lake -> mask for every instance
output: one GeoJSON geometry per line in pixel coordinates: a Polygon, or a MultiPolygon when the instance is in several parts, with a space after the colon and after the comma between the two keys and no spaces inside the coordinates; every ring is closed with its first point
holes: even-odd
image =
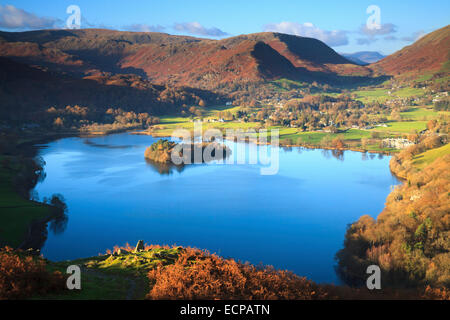
{"type": "MultiPolygon", "coordinates": [[[[389,170],[390,157],[347,151],[342,155],[335,155],[330,151],[299,148],[279,148],[279,174],[265,176],[260,174],[260,165],[243,164],[239,165],[204,164],[186,166],[182,169],[161,170],[146,162],[143,151],[158,138],[126,133],[85,139],[77,137],[60,139],[43,146],[40,152],[46,163],[45,169],[47,176],[35,189],[41,199],[56,193],[63,195],[68,206],[68,220],[65,228],[49,226],[48,238],[41,251],[47,259],[58,261],[98,255],[115,246],[130,243],[133,247],[140,238],[149,244],[193,246],[224,256],[257,264],[261,263],[292,271],[320,283],[339,283],[334,270],[336,252],[342,247],[347,225],[366,214],[376,217],[381,211],[392,186],[399,183],[389,170]]],[[[226,142],[233,151],[238,146],[235,142],[226,142]]]]}

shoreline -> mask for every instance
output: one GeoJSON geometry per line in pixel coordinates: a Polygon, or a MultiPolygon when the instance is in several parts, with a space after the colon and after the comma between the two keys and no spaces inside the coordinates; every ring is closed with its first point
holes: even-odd
{"type": "MultiPolygon", "coordinates": [[[[32,221],[28,228],[28,230],[24,240],[18,247],[17,249],[26,250],[32,249],[38,251],[39,253],[42,248],[47,240],[48,234],[48,223],[57,218],[57,213],[53,212],[45,218],[33,221],[32,221]]],[[[49,206],[50,211],[56,210],[56,207],[49,206]]],[[[44,203],[39,202],[40,204],[44,203]]]]}
{"type": "MultiPolygon", "coordinates": [[[[142,135],[151,136],[157,138],[170,138],[171,136],[164,133],[159,133],[156,131],[148,131],[148,129],[136,130],[136,128],[125,128],[109,132],[90,132],[74,131],[56,132],[44,133],[46,134],[37,133],[38,137],[19,143],[18,146],[30,146],[35,148],[37,144],[44,144],[65,138],[75,137],[84,138],[92,138],[124,133],[128,133],[132,135],[142,135]]],[[[285,145],[279,144],[280,148],[286,147],[289,148],[293,148],[297,147],[309,149],[318,149],[334,151],[350,151],[362,153],[376,154],[380,154],[388,156],[393,156],[403,150],[390,151],[372,150],[364,149],[350,146],[341,148],[336,148],[328,146],[315,145],[308,144],[304,144],[299,144],[285,145]]],[[[246,143],[252,142],[258,145],[263,145],[262,143],[253,139],[245,139],[246,143]]],[[[35,135],[32,131],[25,134],[28,135],[35,135]]],[[[265,145],[272,145],[268,141],[265,145]]],[[[233,139],[228,139],[229,141],[233,141],[233,139]]]]}
{"type": "MultiPolygon", "coordinates": [[[[303,144],[303,145],[296,144],[290,145],[281,145],[280,143],[279,147],[281,148],[285,147],[290,148],[299,148],[314,149],[318,149],[334,151],[350,151],[362,153],[376,154],[380,154],[388,156],[393,156],[397,153],[401,151],[400,149],[396,152],[381,151],[360,149],[360,148],[349,147],[341,148],[335,148],[326,146],[314,145],[303,144]]],[[[130,134],[135,135],[142,135],[151,136],[157,138],[168,138],[172,137],[165,134],[158,134],[157,132],[139,131],[129,131],[130,134]]],[[[242,142],[249,143],[253,143],[257,145],[272,145],[269,141],[265,144],[262,143],[253,139],[247,139],[242,142]]],[[[223,139],[225,140],[232,141],[234,140],[236,143],[236,139],[223,139]]]]}

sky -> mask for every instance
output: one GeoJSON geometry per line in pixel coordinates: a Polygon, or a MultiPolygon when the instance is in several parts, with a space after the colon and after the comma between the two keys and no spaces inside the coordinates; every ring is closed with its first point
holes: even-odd
{"type": "Polygon", "coordinates": [[[67,19],[72,15],[67,13],[67,8],[71,5],[77,5],[81,12],[80,28],[105,28],[130,31],[154,31],[175,34],[217,39],[244,34],[268,31],[280,32],[316,38],[326,43],[340,53],[351,53],[359,51],[377,51],[383,54],[390,54],[414,42],[424,35],[449,24],[450,16],[450,0],[372,0],[368,1],[364,0],[249,0],[245,1],[225,0],[221,1],[209,0],[158,0],[67,0],[49,1],[26,0],[4,1],[0,0],[0,31],[23,31],[43,29],[67,28],[67,19]],[[376,7],[368,11],[369,6],[376,7]]]}

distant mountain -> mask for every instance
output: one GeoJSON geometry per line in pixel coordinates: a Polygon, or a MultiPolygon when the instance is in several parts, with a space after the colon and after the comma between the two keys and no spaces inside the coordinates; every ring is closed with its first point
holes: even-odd
{"type": "Polygon", "coordinates": [[[282,78],[311,80],[330,79],[344,80],[353,76],[366,77],[373,73],[370,69],[356,64],[339,55],[335,51],[319,40],[277,33],[261,33],[239,36],[221,40],[201,39],[183,36],[176,36],[160,33],[140,33],[90,29],[82,30],[52,30],[12,33],[0,32],[0,55],[21,63],[41,66],[53,71],[64,72],[80,77],[110,74],[135,74],[146,78],[154,83],[187,86],[206,89],[213,89],[226,84],[265,81],[282,78]]]}
{"type": "Polygon", "coordinates": [[[350,53],[341,53],[342,56],[355,63],[361,65],[366,65],[371,64],[377,62],[386,57],[387,56],[385,56],[378,52],[370,51],[360,51],[362,52],[350,53]]]}
{"type": "Polygon", "coordinates": [[[413,76],[427,73],[450,72],[450,25],[428,34],[412,44],[376,63],[369,67],[378,73],[382,73],[397,76],[401,75],[406,76],[410,75],[413,76]]]}

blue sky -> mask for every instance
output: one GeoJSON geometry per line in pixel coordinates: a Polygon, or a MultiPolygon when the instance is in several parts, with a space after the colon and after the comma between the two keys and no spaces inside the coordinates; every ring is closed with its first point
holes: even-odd
{"type": "Polygon", "coordinates": [[[318,38],[331,46],[338,52],[379,51],[385,54],[390,54],[410,44],[424,34],[445,26],[449,24],[450,1],[446,0],[411,1],[365,0],[345,0],[337,1],[320,0],[308,1],[298,0],[218,1],[192,0],[188,1],[174,0],[159,1],[147,0],[103,0],[37,1],[27,0],[5,1],[0,0],[0,29],[6,31],[20,31],[34,29],[63,28],[68,15],[65,10],[72,4],[80,6],[82,17],[82,28],[97,27],[136,31],[158,31],[174,34],[180,34],[212,38],[220,38],[242,34],[266,31],[276,31],[318,38]],[[380,30],[373,32],[364,27],[369,16],[366,11],[369,5],[376,5],[380,8],[381,18],[380,30]]]}

